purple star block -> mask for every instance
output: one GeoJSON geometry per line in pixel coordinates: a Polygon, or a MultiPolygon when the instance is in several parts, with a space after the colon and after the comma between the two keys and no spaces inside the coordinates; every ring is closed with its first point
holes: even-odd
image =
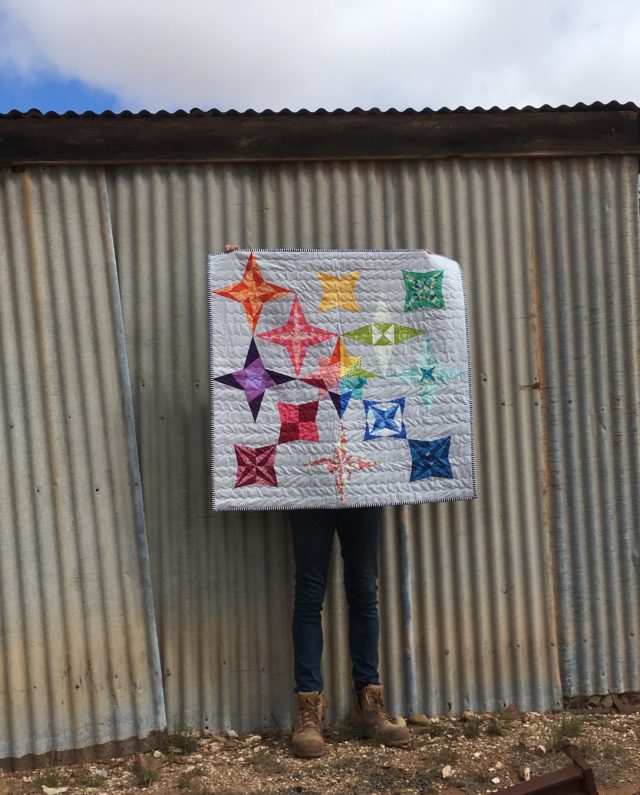
{"type": "Polygon", "coordinates": [[[289,381],[295,380],[294,378],[265,368],[261,358],[254,339],[252,338],[243,368],[213,379],[223,384],[243,390],[255,422],[257,418],[264,395],[267,389],[289,381]]]}

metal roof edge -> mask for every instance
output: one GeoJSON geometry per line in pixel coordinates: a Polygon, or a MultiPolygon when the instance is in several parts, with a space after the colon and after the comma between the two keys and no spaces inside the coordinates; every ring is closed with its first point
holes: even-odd
{"type": "Polygon", "coordinates": [[[275,112],[198,110],[169,112],[73,113],[11,112],[0,117],[0,166],[145,163],[254,162],[316,160],[465,158],[474,157],[531,157],[612,154],[640,154],[639,108],[633,103],[612,102],[558,107],[491,109],[388,110],[284,111],[275,112]]]}
{"type": "Polygon", "coordinates": [[[20,118],[26,119],[41,118],[51,119],[70,118],[78,119],[111,118],[177,118],[210,116],[214,117],[297,116],[390,115],[443,115],[476,113],[487,114],[491,113],[570,112],[580,111],[593,112],[616,110],[640,110],[639,106],[632,102],[623,102],[612,100],[607,102],[565,104],[557,106],[546,104],[540,106],[506,107],[493,106],[489,108],[459,106],[453,109],[446,106],[437,109],[427,107],[420,109],[411,108],[399,109],[393,108],[381,109],[377,107],[366,109],[357,106],[349,110],[341,108],[330,110],[321,107],[315,110],[305,109],[293,110],[286,108],[280,110],[268,109],[261,111],[253,109],[246,109],[242,111],[235,109],[222,110],[214,108],[204,109],[197,107],[188,110],[184,109],[151,111],[143,108],[138,111],[124,110],[117,112],[110,110],[99,112],[89,110],[81,112],[70,110],[61,113],[34,108],[24,111],[13,109],[0,114],[0,120],[7,118],[15,119],[20,118]]]}

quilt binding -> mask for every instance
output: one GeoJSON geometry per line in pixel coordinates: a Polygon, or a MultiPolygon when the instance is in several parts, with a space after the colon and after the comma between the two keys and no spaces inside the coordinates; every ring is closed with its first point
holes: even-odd
{"type": "MultiPolygon", "coordinates": [[[[214,371],[212,289],[211,258],[228,253],[243,252],[266,253],[419,253],[430,253],[423,249],[338,249],[316,248],[284,248],[278,249],[256,248],[249,249],[239,248],[231,252],[220,251],[209,253],[207,261],[209,356],[210,395],[211,427],[210,433],[211,445],[211,470],[209,482],[211,487],[211,504],[214,511],[283,511],[295,509],[278,506],[230,506],[220,510],[216,506],[215,492],[213,485],[215,476],[214,463],[215,420],[214,401],[214,371]]],[[[472,495],[464,497],[448,497],[435,500],[431,499],[419,499],[410,501],[396,500],[384,504],[367,502],[348,506],[324,505],[306,505],[303,509],[340,509],[362,507],[391,507],[452,502],[466,502],[477,498],[474,433],[471,355],[469,333],[469,323],[463,269],[456,260],[459,270],[463,297],[468,370],[470,447],[471,459],[472,495]]]]}

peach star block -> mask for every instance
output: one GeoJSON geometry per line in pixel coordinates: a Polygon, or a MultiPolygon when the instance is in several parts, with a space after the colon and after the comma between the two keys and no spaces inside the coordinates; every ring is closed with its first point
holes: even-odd
{"type": "Polygon", "coordinates": [[[343,308],[349,311],[357,312],[361,311],[356,299],[354,292],[359,275],[359,271],[355,271],[343,276],[336,275],[318,271],[317,274],[320,280],[323,292],[320,304],[319,310],[323,312],[327,312],[335,308],[343,308]]]}
{"type": "Polygon", "coordinates": [[[251,251],[242,279],[238,282],[212,292],[242,304],[249,324],[252,330],[255,331],[263,306],[267,302],[292,294],[292,290],[265,281],[253,252],[251,251]]]}
{"type": "Polygon", "coordinates": [[[363,459],[348,452],[346,434],[341,424],[339,440],[335,447],[331,456],[318,459],[306,463],[305,467],[321,467],[327,472],[334,475],[336,488],[338,492],[340,504],[345,504],[345,489],[352,474],[367,469],[378,466],[377,462],[363,459]]]}

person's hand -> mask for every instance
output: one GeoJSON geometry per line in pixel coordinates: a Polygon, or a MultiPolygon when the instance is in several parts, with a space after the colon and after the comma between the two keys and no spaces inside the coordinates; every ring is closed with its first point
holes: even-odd
{"type": "Polygon", "coordinates": [[[230,253],[234,251],[239,250],[239,246],[234,244],[230,244],[228,243],[226,244],[225,244],[223,249],[225,254],[226,253],[230,253]]]}

